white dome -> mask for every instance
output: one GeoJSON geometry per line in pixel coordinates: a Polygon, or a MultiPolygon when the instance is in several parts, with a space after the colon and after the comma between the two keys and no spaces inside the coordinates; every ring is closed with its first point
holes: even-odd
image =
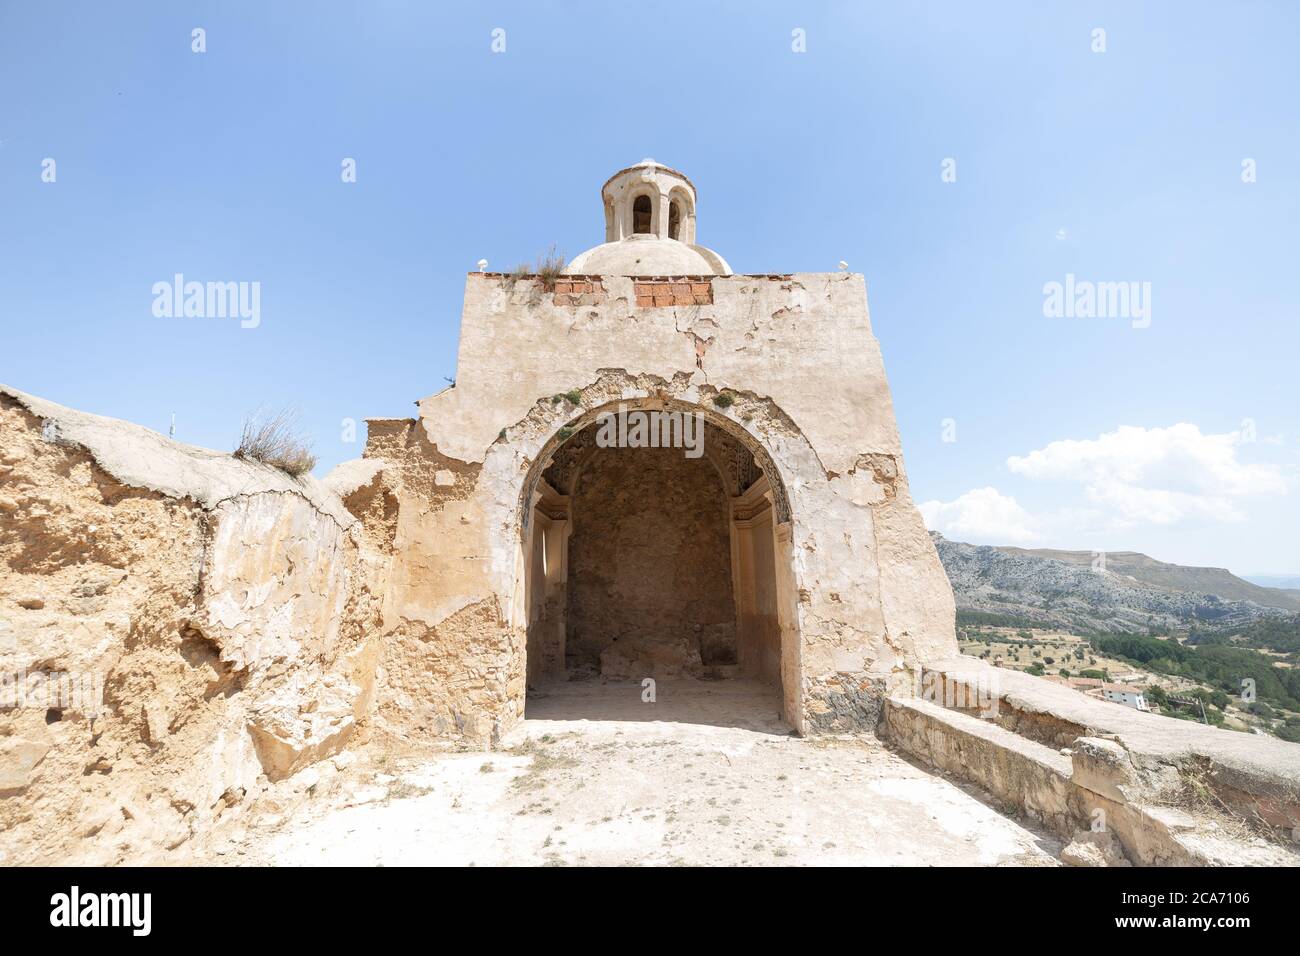
{"type": "Polygon", "coordinates": [[[587,250],[567,264],[563,274],[616,275],[642,276],[659,275],[731,275],[732,271],[724,259],[713,251],[701,246],[688,244],[671,239],[662,239],[650,234],[636,234],[621,240],[602,244],[587,250]]]}
{"type": "Polygon", "coordinates": [[[711,275],[732,275],[732,269],[721,256],[707,248],[696,244],[696,190],[690,180],[681,172],[646,158],[639,163],[616,172],[602,187],[601,193],[605,216],[605,242],[584,252],[567,265],[563,274],[650,276],[711,275]]]}

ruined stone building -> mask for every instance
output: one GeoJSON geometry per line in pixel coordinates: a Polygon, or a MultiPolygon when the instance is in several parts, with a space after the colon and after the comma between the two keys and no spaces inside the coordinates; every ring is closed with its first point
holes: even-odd
{"type": "Polygon", "coordinates": [[[748,682],[798,734],[867,733],[979,786],[1066,836],[1089,827],[1099,809],[1133,861],[1186,863],[1242,859],[1222,826],[1169,809],[1180,793],[1208,791],[1233,819],[1300,834],[1300,749],[1276,739],[1224,732],[1130,710],[957,654],[952,590],[909,492],[891,398],[860,275],[843,272],[736,275],[723,257],[698,242],[697,190],[685,175],[648,159],[614,174],[601,189],[605,239],[561,270],[467,275],[455,385],[420,401],[417,418],[371,419],[364,453],[319,482],[0,386],[0,822],[10,862],[117,862],[172,850],[255,801],[285,799],[285,788],[367,738],[498,747],[548,685],[640,688],[644,679],[748,682]]]}
{"type": "Polygon", "coordinates": [[[362,476],[380,475],[393,515],[393,560],[384,603],[384,628],[415,648],[430,647],[434,682],[418,670],[408,694],[434,694],[434,726],[491,739],[523,716],[526,687],[580,672],[612,678],[743,675],[778,688],[783,716],[801,733],[874,727],[884,694],[925,660],[955,654],[953,599],[942,568],[908,491],[890,394],[860,275],[845,272],[736,275],[722,256],[697,242],[697,190],[684,174],[647,159],[616,173],[601,187],[605,242],[582,253],[555,277],[472,272],[467,278],[455,385],[420,402],[418,420],[371,420],[362,476]],[[605,415],[658,412],[650,420],[699,422],[702,454],[691,458],[681,448],[603,447],[597,432],[605,415]]]}

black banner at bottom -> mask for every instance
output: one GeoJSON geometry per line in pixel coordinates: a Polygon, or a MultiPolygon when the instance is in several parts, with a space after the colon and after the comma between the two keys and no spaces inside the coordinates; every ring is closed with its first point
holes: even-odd
{"type": "Polygon", "coordinates": [[[28,936],[77,936],[80,944],[96,936],[120,942],[163,940],[193,944],[234,931],[252,933],[260,946],[280,940],[299,944],[317,939],[336,944],[355,937],[374,943],[375,933],[427,931],[433,924],[450,934],[459,925],[484,929],[521,926],[520,920],[568,918],[588,931],[636,934],[689,925],[696,944],[711,911],[720,937],[732,944],[753,932],[770,933],[781,914],[807,914],[790,930],[807,931],[801,920],[831,914],[926,934],[956,933],[971,941],[986,934],[1047,931],[1094,940],[1099,933],[1134,936],[1147,945],[1165,938],[1183,944],[1193,935],[1230,947],[1254,930],[1294,933],[1295,886],[1286,871],[1255,869],[1072,869],[1068,868],[926,869],[735,869],[725,872],[685,869],[566,870],[562,869],[464,870],[454,873],[409,869],[118,869],[0,869],[0,909],[8,943],[15,948],[28,936]],[[762,912],[766,919],[756,922],[734,917],[762,912]]]}

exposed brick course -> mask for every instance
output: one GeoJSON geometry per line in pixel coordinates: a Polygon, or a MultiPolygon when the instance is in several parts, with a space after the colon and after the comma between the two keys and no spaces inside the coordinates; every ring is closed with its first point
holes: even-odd
{"type": "Polygon", "coordinates": [[[670,277],[656,277],[635,280],[634,284],[636,303],[639,308],[683,306],[712,304],[713,300],[711,283],[707,277],[686,276],[670,277]]]}

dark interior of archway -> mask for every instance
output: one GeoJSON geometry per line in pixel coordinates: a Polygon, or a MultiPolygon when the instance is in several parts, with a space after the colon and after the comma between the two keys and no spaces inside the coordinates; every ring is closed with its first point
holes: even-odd
{"type": "MultiPolygon", "coordinates": [[[[742,553],[735,550],[732,503],[764,475],[755,458],[740,440],[710,423],[704,425],[700,454],[692,457],[682,447],[600,447],[593,424],[557,449],[543,476],[551,489],[567,499],[566,581],[552,583],[538,603],[543,621],[529,632],[530,673],[541,679],[594,676],[616,679],[753,676],[773,684],[779,681],[779,630],[776,619],[770,524],[763,524],[742,553]],[[732,568],[735,554],[740,554],[741,568],[732,568]]],[[[548,535],[561,534],[551,522],[560,515],[540,516],[548,535]]]]}
{"type": "Polygon", "coordinates": [[[719,475],[707,457],[689,458],[676,448],[605,448],[597,450],[586,463],[571,499],[573,529],[569,544],[568,605],[565,659],[567,669],[590,668],[608,676],[639,676],[661,670],[670,673],[737,664],[736,619],[730,551],[728,503],[719,475]]]}

